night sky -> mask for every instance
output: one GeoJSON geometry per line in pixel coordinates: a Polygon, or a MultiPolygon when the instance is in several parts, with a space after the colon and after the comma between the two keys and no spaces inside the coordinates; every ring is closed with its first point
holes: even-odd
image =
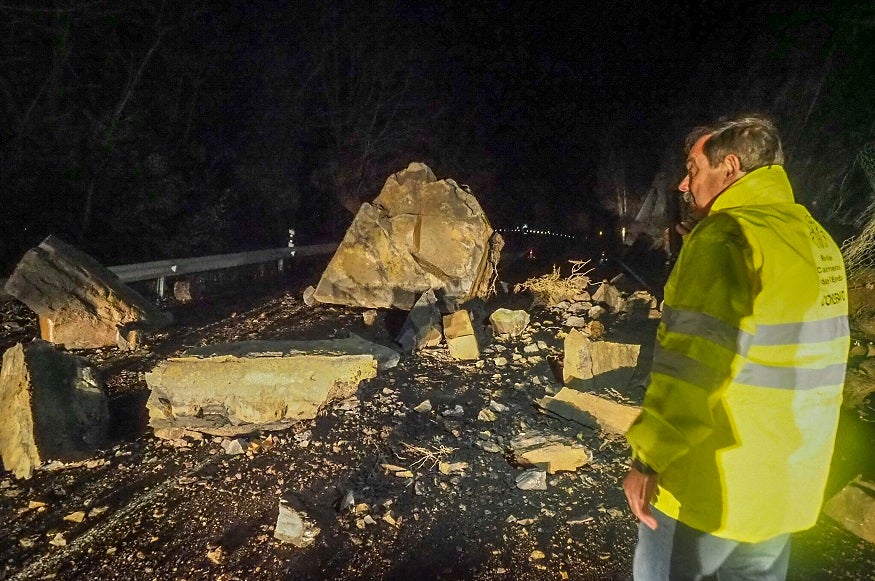
{"type": "Polygon", "coordinates": [[[686,8],[675,2],[326,2],[304,7],[285,2],[56,2],[44,9],[31,2],[7,2],[0,9],[0,94],[3,100],[0,150],[2,265],[8,272],[22,252],[52,232],[109,263],[277,246],[290,226],[296,228],[303,242],[339,240],[359,203],[373,199],[388,175],[414,161],[426,161],[438,176],[470,185],[496,227],[513,227],[523,222],[574,233],[594,222],[616,221],[616,193],[623,190],[633,206],[642,200],[658,171],[679,180],[681,139],[687,129],[722,115],[758,111],[774,117],[785,136],[789,169],[800,200],[825,213],[840,200],[850,208],[872,194],[864,175],[853,165],[858,150],[875,137],[873,83],[875,10],[871,2],[703,2],[686,8]]]}

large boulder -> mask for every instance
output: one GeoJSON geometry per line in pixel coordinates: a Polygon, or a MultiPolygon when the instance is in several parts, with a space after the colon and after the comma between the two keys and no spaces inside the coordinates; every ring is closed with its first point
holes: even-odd
{"type": "Polygon", "coordinates": [[[74,461],[90,457],[105,440],[109,416],[106,397],[93,372],[83,359],[54,349],[50,344],[36,340],[25,348],[21,343],[4,352],[0,382],[0,452],[5,468],[20,478],[29,478],[34,468],[47,460],[74,461]]]}
{"type": "Polygon", "coordinates": [[[472,298],[486,296],[493,279],[502,243],[499,235],[494,232],[475,197],[451,180],[438,180],[425,164],[413,162],[406,169],[389,177],[380,194],[372,204],[363,204],[320,280],[314,298],[321,302],[373,308],[396,308],[409,311],[423,291],[441,289],[448,300],[460,303],[472,298]]]}
{"type": "Polygon", "coordinates": [[[145,376],[151,393],[147,403],[151,426],[155,429],[176,428],[180,427],[217,435],[232,436],[264,429],[282,429],[300,420],[314,418],[319,410],[332,401],[346,398],[355,393],[361,381],[375,377],[377,369],[396,364],[399,358],[394,351],[356,337],[348,339],[313,341],[251,341],[191,349],[181,357],[164,360],[145,376]]]}
{"type": "Polygon", "coordinates": [[[94,348],[117,345],[127,347],[133,345],[138,329],[158,328],[170,322],[170,318],[135,291],[120,281],[118,277],[87,254],[53,236],[49,236],[39,246],[27,251],[4,286],[6,292],[25,304],[39,316],[42,339],[69,348],[94,348]]]}

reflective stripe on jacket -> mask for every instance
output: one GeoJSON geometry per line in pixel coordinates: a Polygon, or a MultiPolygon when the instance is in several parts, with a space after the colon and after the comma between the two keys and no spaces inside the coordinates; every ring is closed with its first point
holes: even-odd
{"type": "Polygon", "coordinates": [[[627,435],[635,456],[661,474],[655,507],[697,530],[744,542],[758,542],[779,534],[806,529],[814,525],[820,509],[837,428],[849,341],[845,271],[839,248],[803,206],[794,203],[792,190],[782,167],[773,166],[752,171],[726,189],[715,201],[709,215],[690,233],[665,289],[665,308],[659,328],[651,376],[641,413],[627,435]]]}

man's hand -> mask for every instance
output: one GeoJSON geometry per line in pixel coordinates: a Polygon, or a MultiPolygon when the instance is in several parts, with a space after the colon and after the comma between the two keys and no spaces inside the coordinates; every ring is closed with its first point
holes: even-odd
{"type": "Polygon", "coordinates": [[[657,474],[647,475],[632,467],[623,482],[623,487],[629,504],[632,511],[640,521],[653,530],[657,528],[657,522],[650,509],[650,502],[656,490],[659,476],[657,474]]]}

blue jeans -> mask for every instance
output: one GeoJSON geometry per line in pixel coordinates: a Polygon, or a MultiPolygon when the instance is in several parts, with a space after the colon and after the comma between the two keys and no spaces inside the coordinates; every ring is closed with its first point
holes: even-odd
{"type": "Polygon", "coordinates": [[[651,506],[651,510],[658,523],[658,528],[654,531],[639,523],[639,538],[634,557],[633,572],[635,581],[699,580],[716,574],[719,581],[750,580],[782,581],[786,578],[790,549],[790,534],[780,535],[759,543],[747,543],[721,538],[692,528],[665,515],[651,506]]]}

